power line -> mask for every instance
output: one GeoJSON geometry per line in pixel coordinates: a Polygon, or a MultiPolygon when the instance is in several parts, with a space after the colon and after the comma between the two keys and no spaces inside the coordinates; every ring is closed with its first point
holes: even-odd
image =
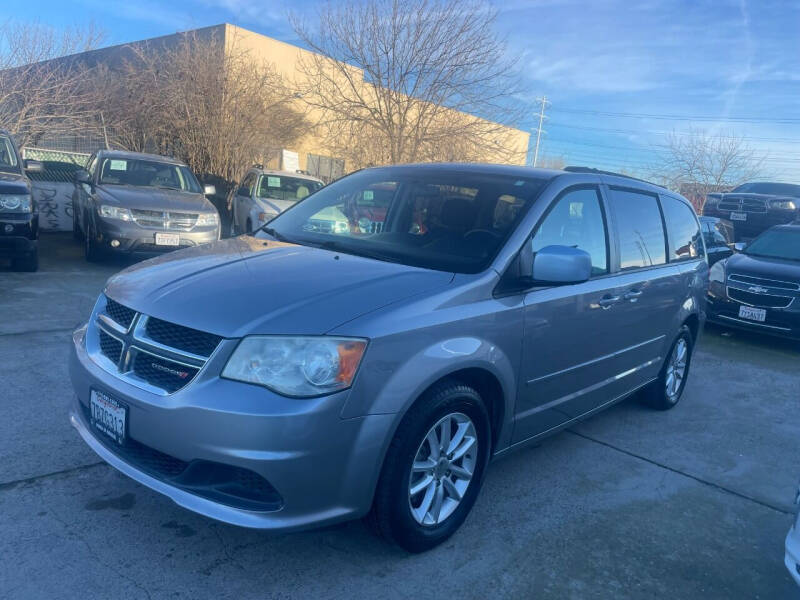
{"type": "MultiPolygon", "coordinates": [[[[669,135],[673,134],[683,136],[696,137],[704,134],[700,133],[674,131],[652,130],[633,129],[603,128],[572,125],[564,123],[554,122],[550,122],[551,126],[606,133],[631,134],[638,134],[669,135]]],[[[800,138],[776,138],[749,136],[716,135],[715,137],[719,137],[725,139],[739,139],[757,141],[763,141],[793,143],[798,143],[800,138]]]]}
{"type": "Polygon", "coordinates": [[[800,118],[781,117],[777,118],[755,117],[736,117],[704,116],[690,116],[674,115],[654,113],[637,113],[604,111],[581,109],[559,108],[553,110],[558,112],[628,118],[645,118],[661,120],[689,121],[706,122],[766,123],[789,124],[800,124],[800,118]]]}

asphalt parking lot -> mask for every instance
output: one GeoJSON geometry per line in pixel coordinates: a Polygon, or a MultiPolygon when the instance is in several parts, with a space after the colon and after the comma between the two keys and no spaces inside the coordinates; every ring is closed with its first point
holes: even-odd
{"type": "Polygon", "coordinates": [[[800,345],[708,328],[698,347],[685,397],[677,409],[659,414],[630,400],[564,433],[493,463],[477,505],[461,530],[443,546],[423,555],[408,555],[372,537],[359,521],[307,533],[277,535],[222,525],[186,511],[100,462],[68,424],[67,408],[72,393],[66,366],[71,330],[87,317],[105,279],[126,264],[116,261],[94,266],[83,261],[81,247],[67,234],[42,235],[40,272],[15,274],[0,266],[0,540],[0,598],[391,598],[449,596],[464,598],[795,598],[799,593],[783,567],[783,541],[792,520],[792,501],[800,474],[800,345]]]}

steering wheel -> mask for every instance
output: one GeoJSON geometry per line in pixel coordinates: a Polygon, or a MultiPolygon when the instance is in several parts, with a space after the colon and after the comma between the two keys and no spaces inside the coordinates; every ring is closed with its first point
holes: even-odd
{"type": "Polygon", "coordinates": [[[480,228],[476,228],[469,231],[464,234],[462,238],[466,239],[470,236],[476,234],[487,234],[498,240],[501,239],[501,235],[494,231],[487,229],[480,228]]]}

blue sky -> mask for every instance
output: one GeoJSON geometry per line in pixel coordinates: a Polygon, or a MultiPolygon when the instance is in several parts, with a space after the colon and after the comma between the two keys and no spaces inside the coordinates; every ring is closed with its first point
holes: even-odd
{"type": "MultiPolygon", "coordinates": [[[[500,12],[496,28],[507,40],[510,53],[520,56],[518,69],[532,117],[521,127],[535,130],[536,98],[546,95],[550,102],[541,151],[545,156],[563,156],[569,163],[640,172],[659,162],[657,147],[667,131],[687,132],[691,127],[747,137],[754,150],[766,156],[765,166],[772,178],[800,182],[800,2],[796,0],[676,0],[671,2],[650,0],[496,0],[500,12]]],[[[296,0],[290,3],[265,0],[192,0],[158,1],[60,0],[7,0],[0,5],[0,19],[34,20],[60,27],[90,20],[106,32],[108,43],[119,43],[227,21],[290,42],[297,42],[285,16],[290,9],[313,18],[318,1],[296,0]]]]}

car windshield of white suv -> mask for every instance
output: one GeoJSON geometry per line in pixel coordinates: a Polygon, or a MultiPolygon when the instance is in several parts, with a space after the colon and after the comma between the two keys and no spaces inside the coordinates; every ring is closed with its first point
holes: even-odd
{"type": "Polygon", "coordinates": [[[767,231],[757,238],[746,248],[744,253],[748,255],[767,258],[773,258],[796,261],[800,261],[800,228],[795,229],[775,229],[767,231]]]}
{"type": "Polygon", "coordinates": [[[544,184],[544,179],[458,172],[452,170],[395,168],[388,167],[364,170],[334,182],[303,202],[297,204],[271,221],[263,231],[281,240],[425,268],[464,273],[476,273],[486,268],[538,195],[544,184]]]}
{"type": "Polygon", "coordinates": [[[194,193],[201,193],[201,188],[191,171],[185,166],[149,160],[107,157],[103,159],[100,168],[100,176],[99,183],[103,185],[122,185],[140,187],[150,187],[194,193]]]}
{"type": "Polygon", "coordinates": [[[800,197],[800,185],[780,183],[763,183],[757,182],[743,184],[737,187],[732,191],[735,193],[748,193],[785,196],[796,197],[800,197]]]}
{"type": "Polygon", "coordinates": [[[264,198],[296,202],[305,198],[321,188],[322,184],[319,182],[307,179],[286,176],[278,174],[272,175],[265,174],[260,177],[257,193],[258,198],[264,198]]]}
{"type": "Polygon", "coordinates": [[[11,172],[19,172],[19,167],[17,157],[10,139],[8,136],[0,136],[0,171],[11,172]]]}

